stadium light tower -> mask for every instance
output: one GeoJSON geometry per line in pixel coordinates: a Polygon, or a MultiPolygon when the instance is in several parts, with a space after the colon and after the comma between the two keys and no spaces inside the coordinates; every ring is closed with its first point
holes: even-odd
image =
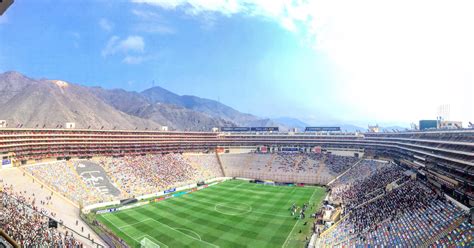
{"type": "Polygon", "coordinates": [[[450,105],[448,104],[443,104],[438,107],[438,116],[440,121],[450,120],[450,105]]]}

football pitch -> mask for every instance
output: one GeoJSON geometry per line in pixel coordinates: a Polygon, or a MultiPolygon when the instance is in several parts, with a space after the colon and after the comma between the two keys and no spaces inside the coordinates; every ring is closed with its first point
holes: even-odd
{"type": "Polygon", "coordinates": [[[276,186],[258,184],[237,180],[229,180],[189,194],[142,206],[121,211],[98,215],[96,218],[132,247],[261,247],[305,247],[305,237],[309,236],[311,225],[309,215],[317,210],[325,195],[325,188],[308,186],[304,187],[276,186]],[[298,220],[293,217],[289,209],[294,202],[300,207],[306,202],[310,202],[306,218],[298,220]]]}

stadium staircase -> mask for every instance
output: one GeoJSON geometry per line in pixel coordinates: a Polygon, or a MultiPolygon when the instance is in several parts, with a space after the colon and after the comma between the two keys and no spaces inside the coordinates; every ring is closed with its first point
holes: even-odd
{"type": "Polygon", "coordinates": [[[225,172],[223,164],[221,158],[217,152],[215,152],[215,154],[217,158],[217,160],[221,170],[223,176],[227,176],[226,172],[225,172]]]}
{"type": "Polygon", "coordinates": [[[359,208],[378,199],[383,197],[387,194],[383,193],[381,194],[376,196],[354,207],[354,209],[355,209],[359,208]]]}
{"type": "Polygon", "coordinates": [[[274,160],[276,159],[277,154],[275,153],[273,153],[270,159],[267,164],[267,165],[268,168],[266,168],[270,171],[272,169],[274,160]]]}
{"type": "MultiPolygon", "coordinates": [[[[386,195],[385,191],[383,191],[383,188],[379,188],[375,190],[366,194],[367,195],[369,195],[377,191],[382,190],[382,193],[380,195],[376,195],[376,196],[360,204],[353,208],[355,208],[355,209],[363,206],[380,198],[381,198],[386,195]]],[[[394,189],[404,186],[408,181],[404,183],[400,185],[399,185],[395,188],[394,189]]],[[[400,179],[397,179],[392,182],[388,184],[390,184],[399,180],[400,179]]]]}
{"type": "Polygon", "coordinates": [[[370,192],[364,195],[367,196],[374,196],[371,198],[374,198],[378,196],[383,194],[384,192],[385,191],[381,188],[377,188],[379,189],[375,189],[375,190],[370,192]]]}
{"type": "MultiPolygon", "coordinates": [[[[328,186],[332,184],[334,182],[339,178],[346,174],[349,171],[361,162],[364,160],[362,159],[360,159],[351,166],[346,170],[342,173],[332,180],[327,184],[328,186]]],[[[325,158],[324,161],[325,162],[325,158]]],[[[325,165],[325,163],[323,164],[325,165]]]]}

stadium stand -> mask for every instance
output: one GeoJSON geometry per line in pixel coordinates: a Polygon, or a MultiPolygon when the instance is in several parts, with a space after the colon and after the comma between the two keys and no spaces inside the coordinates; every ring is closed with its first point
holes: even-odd
{"type": "Polygon", "coordinates": [[[95,188],[85,183],[77,173],[72,165],[65,161],[58,161],[60,162],[43,163],[26,166],[25,170],[32,175],[44,183],[52,187],[57,192],[77,203],[88,204],[105,201],[103,195],[95,188]]]}
{"type": "Polygon", "coordinates": [[[328,246],[357,246],[361,245],[380,246],[387,246],[418,247],[428,242],[430,238],[445,230],[453,222],[459,218],[463,218],[463,212],[454,205],[440,197],[429,188],[423,184],[415,180],[410,180],[398,188],[386,193],[381,197],[375,199],[353,209],[348,213],[346,218],[341,221],[330,233],[322,237],[324,244],[328,246]]]}
{"type": "Polygon", "coordinates": [[[335,176],[347,169],[352,165],[358,160],[358,158],[346,156],[340,156],[329,154],[327,155],[325,162],[326,166],[328,167],[331,174],[335,176]]]}
{"type": "Polygon", "coordinates": [[[212,178],[221,177],[225,176],[219,164],[219,162],[216,154],[198,154],[192,153],[194,154],[183,154],[184,158],[188,161],[187,162],[200,170],[203,177],[197,178],[200,182],[201,181],[212,178]]]}
{"type": "MultiPolygon", "coordinates": [[[[24,129],[0,129],[0,154],[3,158],[2,165],[18,166],[59,193],[77,203],[90,204],[152,193],[185,184],[222,176],[246,176],[254,179],[325,184],[330,183],[329,203],[342,215],[328,230],[314,229],[320,235],[319,244],[334,247],[360,246],[439,247],[473,247],[473,230],[472,221],[463,208],[449,200],[447,196],[470,208],[474,201],[473,185],[474,177],[474,130],[377,133],[310,133],[254,133],[168,132],[143,131],[24,129]],[[269,153],[224,153],[223,149],[242,147],[256,147],[267,146],[269,153]],[[362,150],[365,154],[362,162],[358,156],[342,156],[331,154],[330,149],[362,150]],[[306,152],[283,152],[280,148],[290,145],[299,146],[306,152]],[[195,151],[216,151],[222,148],[218,156],[214,153],[202,154],[195,151]],[[309,150],[316,146],[322,148],[322,153],[313,153],[309,150]],[[41,163],[42,159],[56,159],[62,161],[41,163]],[[99,174],[92,174],[93,168],[98,168],[99,174]],[[417,175],[411,178],[410,173],[417,175]]],[[[18,216],[20,223],[36,223],[32,225],[25,224],[25,232],[20,232],[11,225],[1,226],[24,244],[36,244],[31,242],[59,243],[64,244],[77,242],[68,235],[46,231],[45,236],[52,238],[31,240],[29,230],[41,232],[45,219],[37,216],[34,211],[23,211],[21,206],[18,216]]],[[[8,208],[14,207],[9,193],[3,193],[2,204],[8,208]]]]}
{"type": "Polygon", "coordinates": [[[165,154],[163,155],[153,155],[113,158],[103,158],[100,163],[108,174],[117,181],[120,188],[129,196],[137,196],[161,191],[170,187],[193,182],[203,177],[198,170],[193,167],[179,154],[165,154]]]}
{"type": "Polygon", "coordinates": [[[460,225],[454,225],[454,229],[447,233],[438,240],[434,241],[429,247],[472,247],[474,240],[474,225],[467,220],[463,220],[460,225]]]}
{"type": "Polygon", "coordinates": [[[379,195],[383,194],[387,185],[400,179],[404,176],[401,168],[391,163],[375,161],[373,160],[364,160],[342,177],[339,178],[336,182],[331,185],[332,192],[331,199],[334,202],[338,202],[344,204],[347,209],[354,207],[379,195]]]}
{"type": "Polygon", "coordinates": [[[358,161],[358,158],[333,155],[329,154],[319,154],[295,152],[277,152],[272,154],[265,153],[221,154],[220,156],[227,176],[253,178],[263,180],[271,180],[283,182],[288,180],[293,181],[298,181],[306,183],[321,184],[325,184],[336,177],[340,173],[358,161]]]}
{"type": "Polygon", "coordinates": [[[21,192],[19,193],[14,193],[12,187],[5,184],[1,193],[0,229],[4,230],[7,235],[18,243],[22,247],[82,247],[82,244],[74,238],[71,232],[62,232],[55,228],[49,227],[49,214],[45,209],[35,207],[35,198],[27,197],[21,192]]]}

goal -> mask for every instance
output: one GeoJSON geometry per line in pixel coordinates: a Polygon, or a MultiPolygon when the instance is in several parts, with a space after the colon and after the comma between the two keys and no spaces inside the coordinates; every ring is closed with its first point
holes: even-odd
{"type": "Polygon", "coordinates": [[[160,245],[145,237],[140,241],[141,248],[160,248],[160,245]]]}

